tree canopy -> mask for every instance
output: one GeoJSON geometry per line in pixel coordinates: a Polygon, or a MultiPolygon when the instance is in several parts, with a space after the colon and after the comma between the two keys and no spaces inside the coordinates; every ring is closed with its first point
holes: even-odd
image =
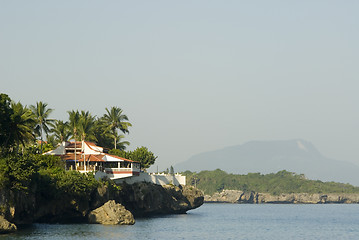
{"type": "Polygon", "coordinates": [[[240,174],[229,174],[224,171],[218,169],[213,171],[202,171],[198,173],[187,171],[182,173],[188,178],[186,180],[188,185],[197,185],[198,188],[202,190],[207,194],[211,194],[222,191],[223,189],[238,190],[246,192],[255,191],[253,192],[270,193],[276,195],[283,193],[359,193],[359,187],[355,187],[349,184],[330,182],[324,182],[317,180],[309,180],[302,174],[298,174],[284,170],[275,173],[265,174],[256,173],[240,174]]]}
{"type": "Polygon", "coordinates": [[[47,135],[50,131],[50,127],[54,121],[53,119],[49,119],[49,115],[52,113],[53,109],[49,108],[47,108],[48,104],[41,101],[36,103],[36,107],[35,105],[31,105],[30,108],[32,111],[36,123],[35,130],[36,136],[37,134],[40,138],[41,142],[41,152],[42,154],[43,134],[44,133],[47,135]]]}
{"type": "Polygon", "coordinates": [[[113,107],[109,110],[110,109],[106,108],[106,112],[102,118],[102,121],[106,124],[108,129],[107,129],[109,133],[114,140],[114,147],[116,150],[117,146],[117,142],[119,138],[120,140],[120,136],[117,131],[118,129],[124,133],[129,133],[129,129],[132,125],[128,120],[128,119],[127,115],[123,114],[123,110],[121,108],[117,107],[113,107]]]}
{"type": "Polygon", "coordinates": [[[147,147],[142,147],[144,146],[140,147],[139,147],[132,151],[122,151],[118,149],[114,149],[109,152],[111,154],[119,156],[125,158],[135,161],[137,161],[141,163],[141,168],[146,169],[148,168],[155,163],[156,158],[157,160],[157,156],[155,156],[153,152],[149,151],[147,147]]]}
{"type": "MultiPolygon", "coordinates": [[[[17,151],[21,145],[33,153],[41,153],[45,150],[49,150],[49,147],[56,147],[57,144],[72,139],[78,141],[91,141],[105,148],[110,149],[114,148],[123,151],[131,144],[125,140],[125,134],[129,134],[129,129],[132,125],[129,121],[129,119],[122,109],[116,106],[109,108],[105,108],[105,112],[101,117],[97,117],[90,112],[85,110],[68,110],[68,120],[59,120],[50,118],[54,109],[48,107],[47,103],[40,101],[28,108],[20,103],[13,102],[7,94],[0,93],[0,153],[17,151]],[[36,135],[40,140],[41,146],[37,146],[36,139],[36,135]]],[[[155,157],[151,156],[149,151],[148,156],[148,160],[142,160],[145,166],[154,162],[155,157]]],[[[136,152],[138,159],[140,154],[136,152]]]]}

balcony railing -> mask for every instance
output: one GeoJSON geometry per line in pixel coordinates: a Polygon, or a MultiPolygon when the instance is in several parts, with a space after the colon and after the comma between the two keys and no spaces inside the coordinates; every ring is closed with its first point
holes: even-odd
{"type": "Polygon", "coordinates": [[[134,170],[131,168],[105,168],[105,172],[107,173],[120,172],[131,172],[134,170]]]}
{"type": "MultiPolygon", "coordinates": [[[[98,170],[98,166],[96,170],[96,166],[86,166],[86,171],[93,171],[98,170]]],[[[77,166],[77,170],[80,171],[85,171],[85,167],[83,166],[77,166]]]]}
{"type": "Polygon", "coordinates": [[[127,172],[129,173],[134,172],[138,172],[141,170],[137,168],[104,168],[101,166],[93,166],[89,165],[91,166],[86,166],[86,169],[85,166],[77,166],[77,170],[82,172],[84,171],[88,172],[95,171],[103,171],[110,174],[115,172],[119,172],[123,173],[127,172]]]}

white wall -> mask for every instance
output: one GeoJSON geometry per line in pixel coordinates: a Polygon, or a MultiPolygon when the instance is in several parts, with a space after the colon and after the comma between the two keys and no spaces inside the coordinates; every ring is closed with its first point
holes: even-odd
{"type": "Polygon", "coordinates": [[[141,172],[139,176],[133,176],[129,178],[115,179],[114,181],[117,183],[121,183],[125,182],[129,184],[132,184],[138,182],[148,182],[160,185],[163,185],[172,184],[177,186],[182,185],[186,185],[186,177],[181,175],[160,174],[151,174],[143,172],[141,172]]]}

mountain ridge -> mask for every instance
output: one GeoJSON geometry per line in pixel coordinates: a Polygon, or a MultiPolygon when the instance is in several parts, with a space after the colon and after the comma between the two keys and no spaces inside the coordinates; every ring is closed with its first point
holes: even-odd
{"type": "Polygon", "coordinates": [[[273,173],[283,170],[304,174],[310,179],[326,181],[335,181],[345,183],[349,183],[359,186],[359,166],[352,163],[336,160],[323,156],[312,143],[302,139],[293,139],[289,140],[257,141],[252,141],[239,145],[230,146],[217,150],[210,151],[197,154],[191,157],[187,160],[174,166],[177,171],[183,171],[187,170],[194,171],[210,170],[221,169],[229,173],[240,174],[246,174],[250,172],[273,173]]]}

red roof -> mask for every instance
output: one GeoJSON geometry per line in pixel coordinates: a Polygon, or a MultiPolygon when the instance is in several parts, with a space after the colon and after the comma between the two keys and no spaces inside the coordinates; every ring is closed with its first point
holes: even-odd
{"type": "Polygon", "coordinates": [[[128,159],[117,156],[116,155],[106,154],[107,155],[118,159],[130,162],[137,162],[139,161],[135,161],[128,159]]]}
{"type": "MultiPolygon", "coordinates": [[[[83,156],[85,159],[85,161],[96,162],[105,162],[105,160],[101,159],[105,156],[101,154],[95,155],[94,154],[88,155],[77,154],[76,157],[76,161],[81,162],[83,162],[84,161],[83,156]]],[[[60,156],[62,160],[69,161],[74,161],[75,159],[75,154],[65,154],[60,156]]]]}
{"type": "MultiPolygon", "coordinates": [[[[118,159],[121,160],[129,162],[139,162],[124,158],[113,155],[107,154],[92,154],[86,155],[80,154],[76,154],[76,161],[81,162],[85,161],[84,160],[83,158],[84,156],[86,161],[95,162],[106,162],[103,158],[105,155],[113,157],[118,159]]],[[[62,155],[60,156],[62,160],[69,161],[74,161],[75,159],[75,154],[73,153],[69,154],[62,155]]]]}
{"type": "Polygon", "coordinates": [[[85,156],[86,161],[95,162],[104,162],[104,160],[102,158],[105,156],[103,155],[87,155],[89,156],[85,156]]]}
{"type": "MultiPolygon", "coordinates": [[[[75,142],[69,142],[69,146],[68,144],[65,148],[75,148],[75,142]]],[[[82,146],[82,142],[76,142],[76,148],[80,148],[80,150],[82,146]]]]}
{"type": "MultiPolygon", "coordinates": [[[[76,161],[82,162],[84,161],[83,157],[85,157],[85,161],[96,162],[104,162],[106,161],[102,158],[107,155],[117,159],[129,162],[139,162],[124,158],[118,156],[105,153],[99,152],[98,150],[99,154],[79,154],[81,153],[76,154],[76,161]]],[[[67,161],[73,161],[75,160],[75,156],[74,152],[70,153],[67,153],[63,155],[60,155],[61,159],[67,161]]],[[[97,150],[90,147],[100,147],[95,144],[94,143],[85,141],[84,143],[88,145],[92,150],[96,151],[97,150]]],[[[71,148],[75,148],[75,142],[68,142],[69,144],[64,148],[68,149],[71,148]]],[[[77,141],[76,144],[76,149],[81,149],[82,147],[82,142],[77,141]]]]}

